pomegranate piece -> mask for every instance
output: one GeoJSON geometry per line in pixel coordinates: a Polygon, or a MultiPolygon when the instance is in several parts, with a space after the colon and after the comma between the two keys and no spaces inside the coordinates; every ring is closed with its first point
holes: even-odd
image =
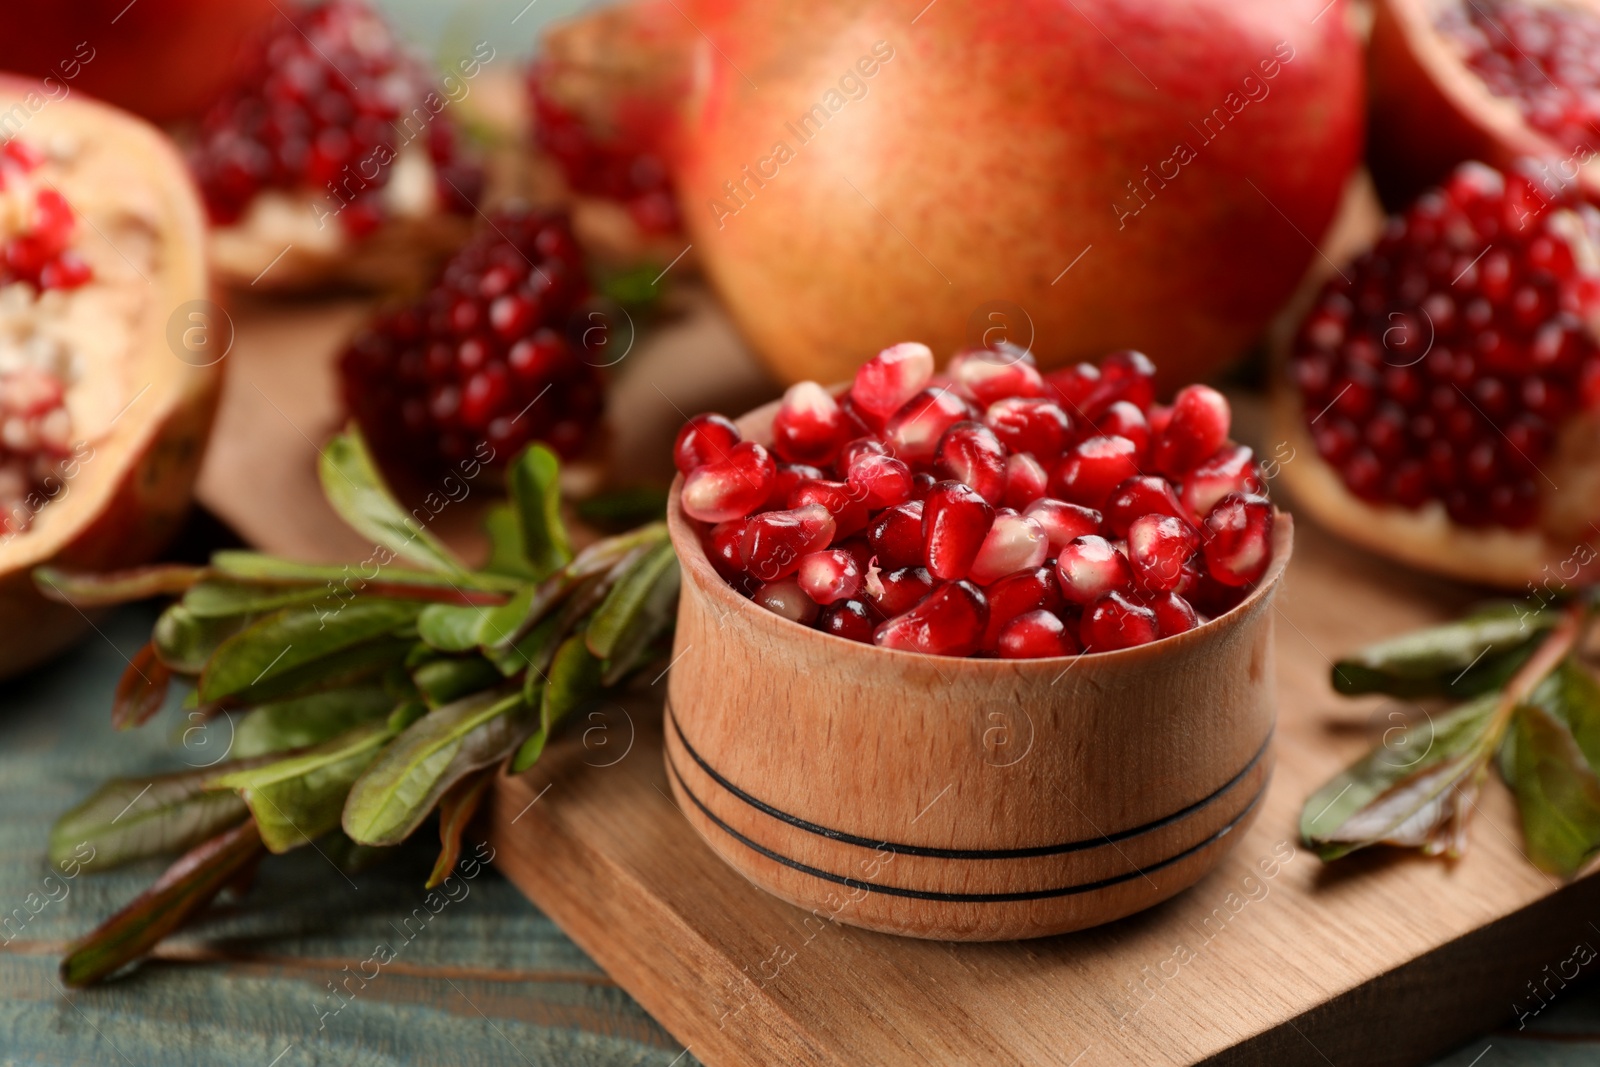
{"type": "Polygon", "coordinates": [[[1045,561],[1049,548],[1049,541],[1042,526],[1037,521],[1006,509],[997,514],[969,569],[969,578],[981,585],[987,585],[1005,576],[1021,571],[1032,571],[1045,561]]]}
{"type": "Polygon", "coordinates": [[[1222,498],[1230,493],[1262,493],[1263,483],[1251,449],[1242,445],[1226,445],[1184,477],[1179,496],[1188,517],[1196,521],[1202,520],[1222,498]]]}
{"type": "Polygon", "coordinates": [[[566,458],[581,454],[599,418],[603,402],[601,378],[588,353],[569,344],[560,331],[588,291],[579,249],[564,217],[515,209],[495,214],[492,225],[473,238],[449,260],[432,288],[416,302],[383,311],[355,337],[340,359],[339,372],[343,401],[379,454],[421,473],[433,473],[482,455],[485,443],[493,449],[493,466],[503,466],[531,441],[543,441],[566,458]]]}
{"type": "Polygon", "coordinates": [[[901,343],[882,350],[857,370],[849,395],[856,409],[876,426],[881,426],[925,386],[934,372],[934,359],[931,350],[925,345],[914,343],[901,343]]]}
{"type": "Polygon", "coordinates": [[[841,539],[852,536],[866,528],[869,512],[858,491],[847,483],[818,479],[806,479],[799,482],[791,492],[787,503],[792,509],[819,503],[828,510],[835,522],[835,535],[841,539]]]}
{"type": "Polygon", "coordinates": [[[1003,341],[996,348],[967,350],[953,357],[947,369],[947,375],[980,405],[985,407],[1004,398],[1029,397],[1043,397],[1046,391],[1044,381],[1030,352],[1003,341]]]}
{"type": "Polygon", "coordinates": [[[1128,558],[1139,586],[1149,591],[1171,591],[1180,587],[1185,578],[1184,567],[1199,545],[1201,536],[1183,519],[1166,515],[1148,514],[1134,520],[1127,533],[1128,558]]]}
{"type": "Polygon", "coordinates": [[[950,426],[940,439],[934,457],[934,470],[939,477],[964,483],[991,505],[998,505],[1004,496],[1007,478],[1007,459],[1006,450],[992,431],[981,423],[962,420],[950,426]]]}
{"type": "Polygon", "coordinates": [[[1048,490],[1048,473],[1035,457],[1027,453],[1019,453],[1008,456],[1006,461],[1005,486],[1002,501],[1007,507],[1022,510],[1044,497],[1048,490]]]}
{"type": "Polygon", "coordinates": [[[816,624],[817,629],[845,639],[867,644],[873,644],[874,623],[868,608],[861,600],[849,599],[830,604],[822,609],[816,624]]]}
{"type": "Polygon", "coordinates": [[[1226,398],[1208,385],[1190,385],[1179,391],[1174,400],[1170,416],[1160,435],[1153,440],[1151,447],[1151,462],[1159,472],[1175,478],[1181,477],[1218,451],[1226,443],[1231,421],[1231,412],[1226,398]]]}
{"type": "Polygon", "coordinates": [[[756,590],[752,598],[759,605],[791,621],[807,625],[817,619],[820,610],[818,605],[809,598],[795,579],[788,579],[766,583],[756,590]]]}
{"type": "Polygon", "coordinates": [[[1155,613],[1159,635],[1163,638],[1170,637],[1199,626],[1199,618],[1193,606],[1176,592],[1163,592],[1144,597],[1144,604],[1155,613]]]}
{"type": "Polygon", "coordinates": [[[1072,604],[1085,605],[1108,592],[1132,589],[1135,577],[1128,559],[1109,541],[1099,535],[1086,535],[1078,538],[1061,549],[1057,559],[1057,575],[1062,594],[1072,604]]]}
{"type": "Polygon", "coordinates": [[[1139,473],[1137,449],[1133,442],[1121,437],[1094,436],[1082,441],[1065,455],[1052,473],[1050,488],[1053,495],[1069,502],[1096,509],[1102,508],[1108,496],[1120,484],[1139,473]]]}
{"type": "Polygon", "coordinates": [[[773,582],[794,573],[802,557],[827,547],[835,533],[834,517],[821,504],[810,504],[789,510],[761,512],[747,520],[741,542],[741,558],[746,572],[765,582],[773,582]]]}
{"type": "Polygon", "coordinates": [[[681,499],[685,514],[705,522],[722,522],[750,515],[767,500],[776,471],[771,456],[764,447],[753,442],[742,442],[733,447],[725,459],[698,467],[687,476],[683,485],[681,499]]]}
{"type": "Polygon", "coordinates": [[[996,644],[999,657],[1005,659],[1047,658],[1077,654],[1081,648],[1060,618],[1048,611],[1036,610],[1018,616],[1007,623],[999,633],[996,644]]]}
{"type": "Polygon", "coordinates": [[[1053,463],[1066,448],[1071,436],[1071,420],[1058,404],[1049,399],[1021,397],[996,400],[987,407],[983,420],[1010,453],[1028,453],[1043,464],[1053,463]]]}
{"type": "Polygon", "coordinates": [[[899,568],[878,574],[869,569],[864,585],[870,607],[882,618],[887,619],[904,613],[922,601],[935,586],[934,578],[923,568],[919,566],[899,568]]]}
{"type": "Polygon", "coordinates": [[[846,480],[852,489],[869,509],[893,507],[910,499],[913,487],[913,476],[909,467],[901,461],[884,454],[859,454],[848,466],[846,480]]]}
{"type": "Polygon", "coordinates": [[[1148,643],[1158,639],[1160,632],[1156,614],[1153,610],[1130,599],[1117,590],[1101,594],[1085,609],[1080,625],[1080,636],[1085,652],[1101,652],[1118,650],[1148,643]]]}
{"type": "Polygon", "coordinates": [[[874,633],[874,642],[881,647],[934,655],[967,656],[977,652],[988,621],[989,608],[983,593],[969,581],[953,581],[939,586],[911,609],[884,622],[874,633]]]}
{"type": "Polygon", "coordinates": [[[1059,553],[1063,547],[1079,537],[1098,533],[1104,520],[1100,511],[1048,497],[1034,502],[1023,513],[1041,524],[1049,540],[1051,554],[1059,553]]]}
{"type": "Polygon", "coordinates": [[[1008,575],[985,587],[984,591],[990,606],[990,620],[983,643],[985,649],[994,649],[1001,629],[1011,620],[1030,611],[1042,609],[1058,615],[1063,613],[1067,607],[1053,566],[1046,565],[1027,571],[1008,575]]]}
{"type": "Polygon", "coordinates": [[[1366,501],[1412,508],[1436,499],[1457,526],[1527,528],[1539,521],[1543,470],[1564,424],[1580,410],[1592,408],[1600,351],[1587,322],[1600,312],[1600,271],[1595,266],[1600,214],[1528,173],[1500,174],[1480,164],[1460,166],[1443,187],[1424,193],[1403,215],[1393,218],[1376,246],[1346,270],[1349,280],[1326,286],[1296,335],[1291,370],[1316,450],[1353,494],[1366,501]]]}
{"type": "Polygon", "coordinates": [[[863,573],[852,554],[839,548],[810,553],[800,558],[795,575],[801,589],[816,603],[826,605],[854,597],[862,590],[863,573]]]}
{"type": "Polygon", "coordinates": [[[428,105],[440,100],[427,64],[403,50],[382,17],[361,0],[330,0],[271,22],[269,31],[239,66],[235,86],[213,104],[202,119],[191,164],[212,220],[221,226],[237,223],[262,191],[311,192],[319,225],[333,220],[350,238],[370,237],[392,214],[391,181],[411,157],[425,166],[426,195],[449,212],[472,216],[484,182],[481,166],[465,157],[454,114],[428,105]]]}
{"type": "Polygon", "coordinates": [[[1187,518],[1189,513],[1174,491],[1171,483],[1157,476],[1140,475],[1129,479],[1118,486],[1106,502],[1104,512],[1104,525],[1118,537],[1126,538],[1134,520],[1146,515],[1153,514],[1187,518]]]}
{"type": "Polygon", "coordinates": [[[833,463],[850,429],[844,414],[831,394],[815,382],[803,381],[792,386],[786,391],[773,422],[773,452],[786,462],[826,465],[833,463]]]}
{"type": "Polygon", "coordinates": [[[932,577],[948,581],[966,577],[993,524],[995,510],[969,486],[955,481],[940,481],[923,501],[923,547],[925,564],[932,577]]]}
{"type": "Polygon", "coordinates": [[[872,520],[867,530],[868,542],[880,565],[890,569],[922,565],[924,557],[923,514],[924,502],[919,500],[887,508],[872,520]]]}
{"type": "Polygon", "coordinates": [[[674,462],[677,469],[686,475],[701,466],[727,458],[731,449],[743,439],[735,423],[720,414],[705,413],[691,417],[678,432],[674,445],[674,462]]]}
{"type": "Polygon", "coordinates": [[[1205,519],[1204,552],[1208,572],[1217,581],[1227,586],[1248,587],[1259,581],[1271,561],[1272,539],[1275,518],[1271,503],[1259,495],[1236,493],[1227,495],[1205,519]]]}
{"type": "Polygon", "coordinates": [[[951,389],[930,387],[916,394],[891,416],[885,427],[885,438],[895,455],[909,463],[930,463],[934,458],[939,442],[945,432],[956,423],[973,418],[975,414],[968,403],[951,389]]]}

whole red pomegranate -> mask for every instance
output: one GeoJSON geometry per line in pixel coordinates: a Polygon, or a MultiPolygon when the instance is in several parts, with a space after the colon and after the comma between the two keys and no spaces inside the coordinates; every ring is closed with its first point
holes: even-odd
{"type": "Polygon", "coordinates": [[[56,99],[65,90],[85,92],[162,123],[197,117],[231,82],[243,43],[297,4],[265,0],[138,0],[67,0],[57,3],[13,4],[7,12],[7,29],[0,37],[0,68],[39,77],[39,96],[56,99]]]}
{"type": "Polygon", "coordinates": [[[632,78],[568,80],[637,97],[653,90],[618,54],[632,50],[657,63],[659,96],[682,90],[663,152],[694,248],[747,338],[782,379],[842,380],[873,352],[903,336],[921,336],[938,352],[1004,340],[1029,346],[1046,367],[1131,344],[1151,353],[1173,385],[1216,368],[1252,340],[1302,275],[1361,150],[1361,58],[1343,0],[1010,0],[982,5],[899,0],[756,3],[730,0],[639,0],[552,33],[544,61],[554,69],[627,65],[632,78]]]}

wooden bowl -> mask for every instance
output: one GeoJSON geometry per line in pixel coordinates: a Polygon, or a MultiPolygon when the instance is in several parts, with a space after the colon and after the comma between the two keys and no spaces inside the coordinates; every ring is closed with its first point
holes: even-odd
{"type": "MultiPolygon", "coordinates": [[[[1046,936],[1089,927],[1150,907],[1195,883],[1221,860],[1253,819],[1270,777],[1275,712],[1271,601],[1291,551],[1292,521],[1278,515],[1272,565],[1256,590],[1237,608],[1193,631],[1142,647],[1072,658],[1007,661],[929,656],[863,645],[794,624],[740,596],[714,571],[679,500],[681,477],[669,497],[668,523],[684,576],[664,724],[667,773],[679,807],[712,850],[756,885],[826,920],[916,937],[974,941],[1046,936]]],[[[746,439],[769,440],[773,404],[739,420],[746,439]]]]}

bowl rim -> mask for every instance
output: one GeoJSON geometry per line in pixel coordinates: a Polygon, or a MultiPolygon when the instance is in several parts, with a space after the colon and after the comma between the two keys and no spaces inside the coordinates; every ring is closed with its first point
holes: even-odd
{"type": "MultiPolygon", "coordinates": [[[[1127,648],[1054,657],[1015,659],[947,655],[887,648],[848,639],[784,619],[736,593],[711,564],[696,526],[699,520],[692,519],[681,508],[681,494],[685,477],[680,471],[669,488],[666,520],[669,536],[681,565],[692,573],[694,582],[729,611],[758,613],[752,619],[764,618],[780,624],[797,640],[817,639],[865,653],[893,658],[887,662],[907,664],[922,661],[980,664],[969,669],[1001,671],[1022,666],[1042,665],[1060,667],[1088,659],[1098,663],[1133,660],[1179,650],[1188,645],[1205,642],[1236,625],[1242,616],[1277,590],[1292,554],[1294,524],[1292,514],[1274,505],[1273,558],[1262,578],[1238,605],[1184,633],[1127,648]]],[[[748,439],[769,448],[763,438],[771,435],[747,433],[747,428],[764,421],[770,425],[770,415],[776,411],[781,399],[762,405],[733,420],[748,439]]],[[[843,387],[836,386],[829,390],[836,393],[843,387]]]]}

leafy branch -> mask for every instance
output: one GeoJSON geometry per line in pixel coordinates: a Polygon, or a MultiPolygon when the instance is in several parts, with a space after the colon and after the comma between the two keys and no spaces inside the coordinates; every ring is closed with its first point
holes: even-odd
{"type": "Polygon", "coordinates": [[[473,570],[412,518],[390,494],[358,433],[353,428],[329,443],[319,472],[325,494],[343,520],[378,546],[362,568],[313,566],[251,552],[218,552],[205,567],[161,565],[101,576],[40,567],[33,577],[45,595],[86,608],[162,595],[179,596],[156,621],[151,640],[134,655],[113,696],[112,721],[118,730],[139,726],[160,712],[174,678],[193,685],[185,705],[192,717],[240,713],[228,758],[204,769],[109,782],[58,821],[51,834],[51,861],[60,864],[87,841],[97,871],[160,855],[182,854],[152,887],[70,948],[61,968],[64,982],[82,986],[113,974],[200,913],[223,888],[244,883],[265,854],[287,852],[328,835],[344,835],[347,846],[385,847],[401,843],[438,808],[442,850],[427,885],[440,883],[454,867],[462,833],[496,772],[530,768],[565,723],[668,650],[680,576],[663,523],[655,523],[575,549],[560,516],[557,458],[540,445],[523,452],[509,471],[509,499],[490,511],[491,562],[473,570]]]}
{"type": "Polygon", "coordinates": [[[1468,820],[1492,764],[1516,797],[1528,858],[1540,868],[1563,877],[1575,875],[1600,849],[1600,688],[1579,655],[1595,608],[1592,598],[1580,597],[1563,606],[1528,612],[1513,604],[1495,605],[1457,622],[1374,645],[1333,666],[1334,689],[1349,695],[1379,693],[1408,698],[1459,701],[1440,714],[1427,716],[1428,737],[1418,738],[1412,725],[1393,743],[1386,741],[1313,794],[1302,809],[1301,838],[1328,861],[1377,843],[1419,848],[1427,854],[1459,855],[1465,849],[1468,820]]]}

